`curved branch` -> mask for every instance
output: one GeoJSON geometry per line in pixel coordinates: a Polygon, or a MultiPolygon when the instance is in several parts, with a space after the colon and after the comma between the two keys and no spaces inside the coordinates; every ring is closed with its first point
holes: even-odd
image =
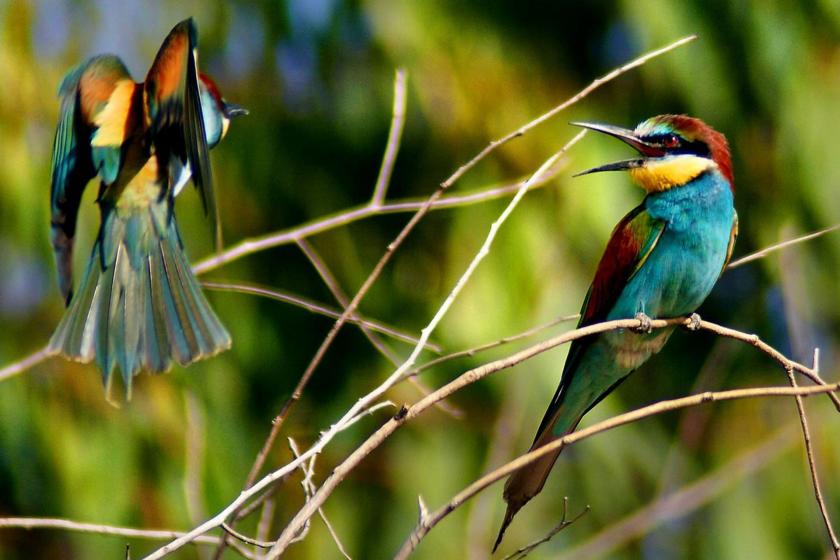
{"type": "Polygon", "coordinates": [[[405,558],[412,552],[427,533],[445,517],[479,492],[516,471],[561,448],[606,431],[655,415],[712,402],[762,397],[799,397],[823,393],[840,389],[840,383],[822,386],[800,387],[763,387],[714,392],[706,392],[686,397],[658,402],[627,413],[616,416],[564,436],[522,456],[485,475],[454,496],[446,505],[426,516],[424,522],[420,523],[405,542],[395,558],[405,558]]]}

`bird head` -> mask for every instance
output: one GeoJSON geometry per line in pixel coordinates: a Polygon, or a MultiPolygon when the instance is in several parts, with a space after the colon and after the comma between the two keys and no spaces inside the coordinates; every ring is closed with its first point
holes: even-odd
{"type": "Polygon", "coordinates": [[[628,170],[635,181],[648,192],[659,192],[684,185],[706,172],[715,171],[723,175],[734,192],[734,186],[731,161],[728,145],[724,135],[716,131],[699,119],[683,115],[659,115],[643,121],[633,130],[597,123],[575,122],[571,124],[607,134],[623,141],[638,150],[640,157],[603,165],[577,174],[576,176],[603,171],[628,170]]]}
{"type": "Polygon", "coordinates": [[[214,81],[208,75],[201,73],[199,77],[199,87],[202,110],[208,147],[214,147],[226,135],[232,118],[249,114],[248,110],[236,104],[225,101],[214,81]]]}

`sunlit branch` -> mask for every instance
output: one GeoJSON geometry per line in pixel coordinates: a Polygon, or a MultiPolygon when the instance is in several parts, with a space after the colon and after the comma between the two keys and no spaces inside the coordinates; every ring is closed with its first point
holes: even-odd
{"type": "Polygon", "coordinates": [[[585,560],[610,554],[623,544],[639,539],[663,523],[672,523],[707,504],[722,494],[736,482],[768,466],[781,455],[791,450],[796,441],[796,432],[789,426],[780,429],[765,440],[741,453],[713,471],[675,491],[660,497],[613,524],[604,528],[592,537],[570,549],[559,552],[556,560],[585,560]]]}
{"type": "Polygon", "coordinates": [[[727,269],[735,268],[756,260],[760,259],[774,252],[788,247],[797,244],[814,239],[826,234],[840,229],[840,224],[836,224],[818,231],[772,245],[743,257],[729,263],[727,269]]]}
{"type": "Polygon", "coordinates": [[[703,393],[686,397],[659,402],[630,412],[618,415],[583,429],[578,430],[527,453],[478,479],[456,495],[446,504],[426,517],[425,522],[417,526],[394,558],[401,559],[406,558],[416,547],[426,534],[444,518],[481,491],[516,471],[561,448],[606,431],[662,413],[713,402],[762,397],[785,397],[814,395],[840,389],[840,382],[824,386],[798,387],[765,387],[703,393]]]}

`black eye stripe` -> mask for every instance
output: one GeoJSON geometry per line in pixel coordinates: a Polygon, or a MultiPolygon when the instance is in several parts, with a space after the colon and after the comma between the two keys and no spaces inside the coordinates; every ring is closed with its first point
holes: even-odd
{"type": "Polygon", "coordinates": [[[662,146],[670,154],[688,154],[697,155],[703,157],[710,157],[710,151],[708,145],[704,142],[700,140],[688,141],[677,134],[665,133],[667,134],[657,134],[644,137],[643,140],[649,142],[662,146]],[[672,147],[668,145],[673,143],[674,136],[679,140],[679,145],[672,147]]]}

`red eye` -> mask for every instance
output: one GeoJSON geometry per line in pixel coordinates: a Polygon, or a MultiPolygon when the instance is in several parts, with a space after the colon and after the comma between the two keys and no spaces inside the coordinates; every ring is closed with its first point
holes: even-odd
{"type": "Polygon", "coordinates": [[[671,134],[666,137],[663,142],[663,146],[667,148],[675,148],[679,146],[680,142],[679,138],[675,135],[671,134]]]}

